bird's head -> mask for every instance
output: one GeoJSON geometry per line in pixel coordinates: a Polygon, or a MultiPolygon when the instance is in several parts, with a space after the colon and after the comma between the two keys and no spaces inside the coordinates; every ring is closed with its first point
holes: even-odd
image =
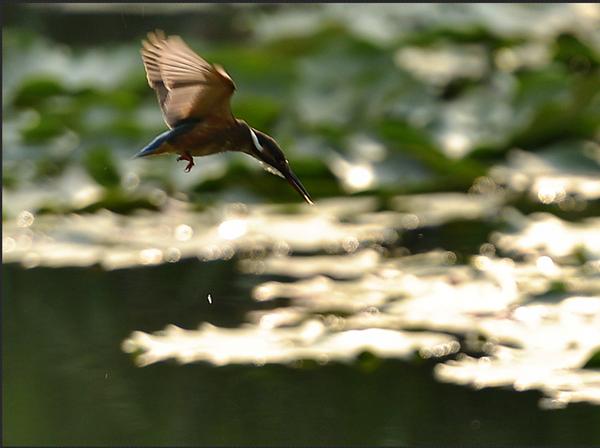
{"type": "Polygon", "coordinates": [[[313,204],[312,199],[296,175],[292,171],[284,154],[273,138],[255,129],[248,127],[251,141],[247,153],[261,162],[266,170],[287,180],[290,185],[300,194],[307,203],[313,204]]]}

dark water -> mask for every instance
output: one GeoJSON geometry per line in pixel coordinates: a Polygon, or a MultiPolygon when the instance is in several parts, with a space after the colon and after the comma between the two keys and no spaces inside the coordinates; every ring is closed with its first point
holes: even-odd
{"type": "Polygon", "coordinates": [[[395,360],[375,360],[365,355],[353,364],[236,366],[215,367],[204,363],[181,365],[169,362],[138,369],[120,345],[133,329],[152,331],[168,322],[193,329],[201,319],[219,325],[234,325],[244,312],[258,305],[238,299],[247,296],[253,279],[235,274],[231,262],[202,263],[191,261],[151,268],[105,271],[98,269],[26,269],[6,264],[3,271],[4,409],[4,443],[10,445],[106,445],[129,444],[175,445],[255,444],[355,444],[390,445],[432,443],[475,444],[600,444],[599,407],[576,403],[563,410],[541,410],[538,405],[540,394],[533,392],[516,393],[505,389],[474,389],[435,382],[430,362],[409,363],[395,360]],[[207,290],[220,299],[209,304],[205,299],[207,290]]]}

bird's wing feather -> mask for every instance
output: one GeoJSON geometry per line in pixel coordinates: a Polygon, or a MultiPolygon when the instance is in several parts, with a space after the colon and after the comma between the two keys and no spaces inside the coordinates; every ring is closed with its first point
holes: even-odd
{"type": "Polygon", "coordinates": [[[229,101],[235,89],[235,85],[227,73],[219,66],[210,64],[190,49],[180,37],[176,36],[165,37],[163,32],[148,33],[148,39],[143,42],[141,51],[149,85],[155,90],[166,122],[171,127],[185,119],[203,119],[209,117],[214,117],[222,120],[233,121],[229,101]]]}
{"type": "Polygon", "coordinates": [[[142,43],[143,47],[141,53],[149,85],[156,91],[159,103],[166,120],[165,107],[165,103],[168,96],[168,91],[162,79],[160,71],[159,56],[160,58],[160,44],[165,38],[164,34],[160,30],[155,33],[148,33],[148,40],[144,40],[142,43]]]}

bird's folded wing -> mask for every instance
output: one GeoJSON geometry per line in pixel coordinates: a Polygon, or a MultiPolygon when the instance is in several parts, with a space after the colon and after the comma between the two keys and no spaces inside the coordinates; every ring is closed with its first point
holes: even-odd
{"type": "Polygon", "coordinates": [[[230,105],[230,98],[235,89],[234,83],[222,67],[210,64],[194,52],[177,36],[165,37],[164,33],[159,31],[148,34],[148,39],[143,41],[141,53],[145,68],[149,85],[155,90],[166,122],[169,127],[174,127],[176,123],[186,119],[203,119],[209,116],[228,121],[233,120],[230,105]]]}

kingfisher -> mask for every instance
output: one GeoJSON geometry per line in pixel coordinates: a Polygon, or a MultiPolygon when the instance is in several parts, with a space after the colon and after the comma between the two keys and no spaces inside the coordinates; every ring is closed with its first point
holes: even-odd
{"type": "Polygon", "coordinates": [[[143,157],[169,153],[178,154],[177,161],[188,161],[185,172],[189,172],[195,166],[193,157],[209,155],[227,151],[237,151],[245,153],[258,160],[266,170],[283,178],[298,192],[307,203],[313,204],[311,197],[291,168],[282,150],[272,137],[248,125],[245,121],[235,118],[231,110],[230,99],[237,87],[221,65],[209,63],[189,48],[179,36],[167,36],[161,31],[149,32],[142,44],[141,55],[149,85],[156,93],[164,120],[169,129],[158,136],[133,157],[143,157]]]}

